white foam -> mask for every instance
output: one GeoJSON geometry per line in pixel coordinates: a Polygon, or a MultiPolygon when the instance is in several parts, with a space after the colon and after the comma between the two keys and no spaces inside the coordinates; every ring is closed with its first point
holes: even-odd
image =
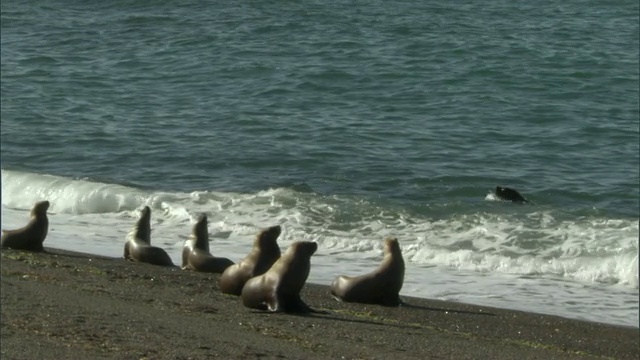
{"type": "Polygon", "coordinates": [[[490,201],[501,201],[495,194],[494,192],[490,192],[485,196],[485,200],[490,201]]]}
{"type": "Polygon", "coordinates": [[[37,201],[48,199],[52,205],[49,211],[54,212],[82,214],[116,212],[135,209],[143,203],[142,194],[130,188],[113,184],[105,184],[81,180],[73,180],[54,176],[2,170],[2,191],[3,195],[2,202],[4,206],[21,209],[27,209],[37,201]]]}

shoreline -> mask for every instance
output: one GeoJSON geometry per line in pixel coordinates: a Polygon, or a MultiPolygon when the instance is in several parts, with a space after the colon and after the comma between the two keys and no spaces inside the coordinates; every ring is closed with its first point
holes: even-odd
{"type": "Polygon", "coordinates": [[[118,258],[47,248],[47,254],[2,249],[2,332],[2,359],[89,357],[94,358],[168,359],[189,358],[353,358],[487,358],[498,359],[527,358],[567,359],[598,358],[637,359],[640,330],[634,327],[577,320],[548,315],[400,295],[406,305],[397,308],[338,302],[329,295],[328,286],[306,283],[301,295],[305,303],[324,314],[299,315],[258,312],[243,307],[239,298],[221,293],[217,286],[217,275],[129,262],[118,258]]]}
{"type": "MultiPolygon", "coordinates": [[[[636,321],[616,322],[610,317],[604,319],[600,316],[588,316],[584,313],[568,313],[564,314],[562,305],[551,307],[547,304],[543,308],[535,307],[535,311],[520,302],[512,297],[503,300],[497,304],[479,299],[460,296],[448,299],[435,296],[432,292],[416,293],[410,288],[417,283],[410,283],[407,278],[416,279],[415,273],[424,269],[411,263],[406,269],[404,286],[399,296],[414,298],[447,301],[472,305],[491,307],[509,310],[531,312],[543,315],[551,315],[575,320],[600,323],[618,326],[628,326],[634,328],[639,328],[637,321],[637,311],[625,320],[633,317],[636,321]]],[[[88,256],[98,256],[109,258],[122,259],[122,250],[106,251],[90,247],[83,247],[78,242],[58,243],[51,242],[49,248],[64,252],[84,254],[88,256]],[[82,247],[76,250],[78,246],[82,247]]],[[[372,269],[370,263],[368,269],[352,269],[352,271],[332,271],[333,278],[319,279],[313,270],[315,266],[323,266],[317,263],[318,259],[315,254],[312,260],[312,271],[306,284],[316,284],[322,286],[330,286],[334,277],[340,274],[361,274],[372,269]]],[[[180,252],[172,247],[168,252],[175,264],[179,264],[182,259],[175,254],[180,252]]],[[[235,257],[229,256],[231,260],[239,261],[252,249],[249,245],[244,251],[243,255],[237,253],[235,257]]],[[[607,291],[603,286],[596,284],[587,284],[591,291],[607,291]]],[[[586,284],[573,280],[566,280],[568,284],[580,287],[586,284]]],[[[218,256],[223,252],[221,248],[217,248],[216,252],[218,256]]],[[[635,295],[628,296],[638,299],[637,289],[635,295]]],[[[167,250],[168,244],[159,245],[167,250]]],[[[469,270],[458,271],[464,273],[469,274],[469,270]]],[[[531,298],[525,300],[532,302],[531,298]]],[[[498,274],[499,277],[506,274],[498,274]]],[[[578,296],[583,295],[578,292],[578,296]]]]}

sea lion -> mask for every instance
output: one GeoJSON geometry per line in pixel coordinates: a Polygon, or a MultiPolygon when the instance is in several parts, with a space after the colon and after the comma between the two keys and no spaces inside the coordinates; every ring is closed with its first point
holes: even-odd
{"type": "Polygon", "coordinates": [[[201,272],[216,273],[222,274],[229,266],[234,264],[231,260],[224,258],[211,255],[209,246],[208,231],[208,222],[206,214],[201,214],[193,228],[191,236],[184,244],[182,254],[182,270],[193,270],[201,272]]]}
{"type": "Polygon", "coordinates": [[[308,277],[310,270],[310,259],[317,249],[317,242],[299,241],[292,244],[282,256],[267,272],[262,275],[249,279],[244,286],[241,293],[242,302],[245,307],[262,310],[290,312],[313,312],[314,310],[304,303],[300,297],[300,293],[308,277]]]}
{"type": "Polygon", "coordinates": [[[378,268],[372,272],[361,276],[351,277],[342,275],[337,277],[333,282],[331,286],[331,293],[336,299],[348,302],[353,302],[373,304],[378,304],[386,306],[397,306],[401,304],[399,293],[403,285],[405,269],[405,265],[397,238],[386,238],[384,244],[384,256],[382,261],[378,268]]]}
{"type": "Polygon", "coordinates": [[[497,186],[495,191],[495,195],[501,200],[511,201],[517,203],[526,203],[529,202],[516,191],[516,190],[509,188],[498,186],[497,186]]]}
{"type": "Polygon", "coordinates": [[[141,211],[140,217],[135,226],[127,236],[124,248],[124,258],[127,260],[148,263],[163,266],[174,266],[173,262],[164,249],[150,245],[150,219],[151,211],[149,207],[145,206],[141,211]]]}
{"type": "Polygon", "coordinates": [[[49,201],[44,201],[36,202],[32,208],[30,214],[30,220],[24,227],[13,230],[2,230],[2,235],[0,241],[2,248],[8,248],[38,252],[44,252],[43,244],[48,232],[48,219],[46,212],[50,206],[49,201]]]}
{"type": "Polygon", "coordinates": [[[263,230],[259,233],[254,241],[252,251],[242,260],[238,263],[228,267],[220,277],[218,283],[222,292],[227,294],[240,295],[244,284],[251,278],[263,274],[280,258],[281,252],[277,243],[277,239],[281,232],[281,227],[277,225],[263,230]]]}

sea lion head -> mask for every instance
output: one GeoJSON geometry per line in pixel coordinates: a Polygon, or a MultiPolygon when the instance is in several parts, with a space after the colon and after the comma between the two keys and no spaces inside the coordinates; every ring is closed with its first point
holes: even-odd
{"type": "Polygon", "coordinates": [[[150,219],[151,210],[149,206],[145,206],[143,207],[145,208],[141,209],[140,216],[141,219],[145,218],[149,218],[150,219]]]}
{"type": "Polygon", "coordinates": [[[281,226],[277,225],[268,228],[260,232],[256,240],[256,244],[262,249],[278,249],[279,254],[279,247],[277,243],[277,239],[281,233],[281,226]]]}
{"type": "Polygon", "coordinates": [[[318,246],[316,242],[302,241],[301,242],[297,242],[291,245],[291,246],[296,254],[300,254],[305,256],[306,257],[311,257],[317,250],[318,246]]]}
{"type": "Polygon", "coordinates": [[[50,206],[50,202],[46,200],[35,203],[31,211],[31,215],[33,216],[37,216],[46,215],[46,211],[48,210],[50,206]]]}
{"type": "Polygon", "coordinates": [[[209,251],[208,232],[208,220],[207,215],[203,213],[198,216],[198,219],[193,229],[193,235],[195,239],[195,247],[204,250],[209,251]]]}
{"type": "Polygon", "coordinates": [[[397,238],[394,238],[390,237],[385,239],[384,246],[384,253],[387,254],[396,254],[400,253],[400,248],[399,243],[397,238]]]}
{"type": "Polygon", "coordinates": [[[500,186],[496,186],[496,190],[495,191],[497,197],[503,200],[509,200],[513,202],[522,203],[526,203],[527,201],[519,192],[513,189],[505,187],[500,186]]]}

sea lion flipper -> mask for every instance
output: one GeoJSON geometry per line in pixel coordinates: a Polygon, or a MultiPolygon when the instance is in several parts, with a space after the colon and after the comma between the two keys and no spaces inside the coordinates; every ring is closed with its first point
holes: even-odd
{"type": "Polygon", "coordinates": [[[298,312],[317,313],[323,313],[320,311],[316,310],[312,308],[302,300],[300,296],[298,294],[296,303],[297,301],[296,307],[298,311],[298,312]]]}
{"type": "Polygon", "coordinates": [[[264,303],[266,307],[269,311],[276,312],[284,310],[280,307],[281,301],[279,301],[275,287],[264,296],[266,297],[264,303]]]}

